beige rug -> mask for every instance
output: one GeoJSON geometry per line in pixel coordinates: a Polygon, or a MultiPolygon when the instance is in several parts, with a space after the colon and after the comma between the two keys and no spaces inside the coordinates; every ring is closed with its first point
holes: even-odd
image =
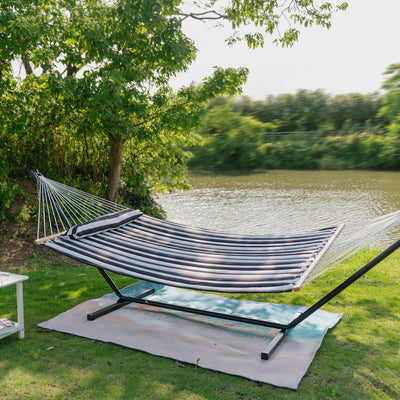
{"type": "MultiPolygon", "coordinates": [[[[312,361],[328,329],[334,327],[342,315],[318,311],[298,326],[294,328],[269,360],[261,360],[260,355],[276,332],[274,329],[206,317],[193,313],[181,312],[153,307],[145,305],[131,304],[93,321],[88,321],[86,315],[100,308],[116,302],[115,294],[110,294],[97,299],[87,301],[39,325],[40,327],[119,345],[197,365],[206,368],[278,386],[296,389],[312,361]]],[[[229,299],[222,296],[201,293],[142,282],[138,282],[124,289],[123,293],[128,296],[139,292],[151,286],[157,290],[147,299],[172,303],[197,308],[276,321],[282,323],[287,323],[296,312],[305,308],[290,306],[229,299]]]]}

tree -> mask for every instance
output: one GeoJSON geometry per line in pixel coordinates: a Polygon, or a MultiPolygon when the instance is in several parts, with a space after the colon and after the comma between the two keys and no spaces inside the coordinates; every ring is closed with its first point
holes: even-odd
{"type": "MultiPolygon", "coordinates": [[[[276,96],[269,96],[265,103],[265,116],[271,121],[279,126],[279,130],[284,132],[307,131],[313,131],[318,130],[319,126],[325,122],[326,118],[326,105],[328,97],[322,90],[310,91],[304,90],[298,90],[295,94],[284,94],[276,96]]],[[[268,122],[266,119],[262,122],[268,122]]]]}
{"type": "Polygon", "coordinates": [[[329,117],[335,129],[342,130],[347,124],[361,129],[367,122],[377,125],[381,122],[378,117],[378,112],[381,105],[381,96],[375,93],[365,95],[356,93],[348,93],[350,94],[336,95],[328,101],[328,111],[329,117]]]}
{"type": "Polygon", "coordinates": [[[387,122],[392,123],[396,121],[400,122],[400,63],[395,64],[391,64],[384,73],[387,77],[382,86],[382,87],[386,92],[382,100],[382,107],[380,111],[380,114],[387,122]]]}
{"type": "MultiPolygon", "coordinates": [[[[182,22],[186,19],[226,21],[231,24],[234,32],[228,41],[246,40],[250,47],[263,46],[265,35],[273,35],[276,43],[290,46],[297,40],[300,26],[321,25],[329,28],[332,12],[346,8],[346,3],[334,4],[322,1],[317,4],[311,0],[292,0],[280,5],[276,0],[258,1],[244,1],[232,0],[226,7],[222,1],[211,1],[186,13],[187,6],[180,0],[156,0],[152,1],[126,0],[2,0],[0,15],[0,96],[3,101],[14,88],[13,62],[19,61],[25,71],[19,78],[30,77],[40,79],[41,93],[52,99],[38,100],[35,106],[50,103],[52,113],[58,110],[52,124],[67,131],[77,140],[84,142],[87,137],[104,144],[109,152],[107,197],[114,201],[119,186],[124,146],[131,140],[153,142],[165,129],[171,132],[184,129],[188,132],[197,124],[207,101],[218,95],[237,93],[247,76],[247,69],[216,69],[215,73],[197,86],[191,86],[172,93],[168,80],[178,72],[185,71],[195,58],[196,50],[193,43],[182,31],[182,22]],[[249,31],[240,30],[250,22],[253,28],[249,31]],[[290,21],[286,27],[282,26],[283,21],[290,21]]],[[[18,105],[32,117],[26,92],[18,105]]],[[[19,92],[31,90],[34,84],[24,85],[20,80],[17,84],[19,92]]],[[[9,118],[8,130],[13,130],[13,120],[9,118]]]]}
{"type": "Polygon", "coordinates": [[[265,123],[273,123],[281,131],[287,132],[304,131],[311,131],[316,130],[324,123],[327,118],[327,106],[328,96],[322,90],[311,91],[303,90],[299,90],[294,94],[284,94],[275,96],[269,95],[265,101],[252,102],[249,98],[242,98],[232,104],[232,108],[244,115],[249,115],[265,123]]]}
{"type": "Polygon", "coordinates": [[[257,168],[260,164],[261,159],[260,150],[263,143],[263,136],[266,130],[265,125],[250,117],[241,115],[237,112],[233,111],[228,105],[220,105],[208,110],[206,114],[202,125],[198,132],[201,136],[203,141],[202,146],[197,147],[194,151],[194,157],[189,162],[191,166],[210,169],[227,170],[231,169],[246,170],[257,168]]]}
{"type": "Polygon", "coordinates": [[[385,73],[387,77],[382,86],[386,91],[382,100],[383,105],[380,111],[380,115],[390,124],[388,126],[390,146],[388,146],[384,156],[388,165],[393,168],[399,168],[400,164],[400,87],[400,63],[389,65],[385,73]]]}

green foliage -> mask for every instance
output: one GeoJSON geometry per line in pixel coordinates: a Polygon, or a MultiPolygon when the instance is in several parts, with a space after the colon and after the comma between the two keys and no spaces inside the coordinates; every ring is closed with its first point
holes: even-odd
{"type": "Polygon", "coordinates": [[[329,99],[327,103],[327,109],[328,119],[337,130],[346,130],[355,128],[358,130],[362,129],[367,122],[373,125],[381,125],[383,122],[378,113],[382,105],[382,97],[375,93],[366,95],[354,93],[344,95],[338,95],[329,99]]]}
{"type": "MultiPolygon", "coordinates": [[[[283,47],[287,46],[291,46],[298,40],[300,32],[300,27],[310,27],[316,25],[329,29],[331,25],[332,13],[347,9],[347,2],[331,2],[307,0],[285,2],[281,3],[275,0],[259,1],[249,1],[233,0],[228,6],[226,10],[226,17],[235,30],[250,23],[252,29],[248,28],[242,35],[236,31],[229,39],[229,43],[233,43],[239,40],[245,40],[248,46],[252,48],[262,47],[266,36],[273,36],[275,43],[283,47]]],[[[212,5],[219,2],[211,2],[212,5]]]]}
{"type": "Polygon", "coordinates": [[[194,156],[188,163],[192,168],[207,169],[368,169],[394,170],[400,168],[400,142],[399,137],[400,117],[389,126],[389,131],[381,129],[381,121],[377,115],[381,101],[377,95],[363,95],[353,94],[330,97],[320,91],[310,92],[302,90],[293,95],[269,96],[266,101],[252,101],[248,98],[231,99],[227,97],[216,99],[210,102],[201,128],[199,132],[203,139],[202,145],[192,149],[194,156]]]}
{"type": "Polygon", "coordinates": [[[388,128],[389,134],[387,140],[392,145],[383,147],[382,152],[382,158],[384,158],[386,164],[391,166],[391,168],[399,168],[400,161],[400,64],[396,63],[389,66],[384,74],[388,77],[387,78],[382,86],[386,91],[382,99],[382,107],[380,110],[379,114],[383,119],[389,123],[388,128]]]}
{"type": "Polygon", "coordinates": [[[387,91],[395,91],[400,90],[400,63],[394,63],[396,64],[392,64],[386,69],[385,74],[387,78],[381,87],[387,91]]]}
{"type": "Polygon", "coordinates": [[[190,188],[185,176],[186,170],[185,163],[190,154],[184,148],[191,145],[196,142],[196,136],[185,134],[185,123],[179,131],[178,125],[175,125],[176,131],[164,129],[153,135],[145,141],[134,138],[130,139],[126,144],[125,148],[122,174],[123,180],[120,191],[120,195],[121,201],[148,214],[162,218],[166,215],[154,199],[154,194],[167,190],[184,190],[190,188]]]}
{"type": "Polygon", "coordinates": [[[106,162],[106,142],[100,138],[96,138],[86,132],[76,134],[76,130],[69,129],[74,118],[68,114],[63,106],[63,97],[52,86],[52,79],[44,74],[38,77],[30,74],[16,89],[6,92],[3,98],[3,107],[1,115],[3,119],[3,124],[0,130],[0,141],[10,174],[14,176],[25,176],[30,169],[36,169],[48,173],[54,177],[68,177],[80,175],[87,179],[99,180],[104,178],[104,174],[106,162]]]}
{"type": "Polygon", "coordinates": [[[359,132],[367,123],[373,126],[379,126],[382,122],[378,115],[378,111],[381,106],[381,97],[376,94],[363,95],[359,94],[349,94],[333,96],[329,96],[321,90],[312,91],[304,90],[299,90],[294,94],[284,94],[275,96],[269,95],[265,101],[253,101],[249,98],[243,97],[235,101],[230,100],[230,107],[244,115],[249,115],[265,123],[274,123],[279,131],[283,132],[306,131],[316,131],[325,126],[330,126],[332,130],[346,130],[356,128],[359,132]]]}
{"type": "Polygon", "coordinates": [[[8,176],[7,166],[0,146],[0,222],[4,222],[7,216],[6,212],[11,206],[13,201],[21,192],[19,185],[10,182],[8,176]]]}
{"type": "MultiPolygon", "coordinates": [[[[317,130],[321,124],[325,123],[328,96],[321,91],[310,92],[305,90],[299,90],[295,95],[285,94],[277,96],[269,96],[266,101],[266,109],[264,112],[267,120],[269,115],[273,116],[273,122],[278,125],[278,129],[285,132],[317,130]]],[[[266,119],[264,122],[268,122],[266,119]]]]}
{"type": "MultiPolygon", "coordinates": [[[[387,78],[382,86],[386,91],[383,97],[383,106],[380,111],[380,115],[389,123],[388,129],[392,136],[394,141],[399,142],[400,140],[400,64],[391,64],[384,74],[388,76],[387,78]]],[[[398,149],[399,145],[397,144],[397,151],[393,152],[388,156],[391,161],[395,157],[399,157],[399,151],[398,149]]]]}
{"type": "Polygon", "coordinates": [[[129,175],[122,185],[120,192],[120,202],[126,204],[133,208],[138,209],[146,214],[151,215],[157,218],[165,219],[166,215],[165,211],[162,208],[154,199],[153,194],[147,185],[145,177],[136,170],[134,170],[132,174],[129,175]]]}
{"type": "Polygon", "coordinates": [[[309,138],[300,136],[295,138],[285,137],[281,138],[272,142],[270,141],[266,143],[262,146],[263,156],[263,161],[259,168],[272,169],[296,169],[300,170],[311,169],[319,169],[319,150],[317,146],[310,144],[309,138]]]}
{"type": "Polygon", "coordinates": [[[204,142],[200,151],[194,150],[194,157],[189,161],[189,165],[193,167],[201,167],[206,165],[212,169],[253,169],[257,167],[260,155],[259,150],[262,143],[262,134],[264,130],[263,124],[249,117],[242,117],[227,107],[222,106],[211,109],[206,115],[203,128],[198,132],[204,136],[204,142]]]}

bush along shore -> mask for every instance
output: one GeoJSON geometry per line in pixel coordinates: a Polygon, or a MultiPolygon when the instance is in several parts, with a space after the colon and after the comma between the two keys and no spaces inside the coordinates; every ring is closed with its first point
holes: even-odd
{"type": "Polygon", "coordinates": [[[355,169],[400,170],[400,129],[396,123],[386,126],[383,118],[385,107],[379,108],[382,101],[373,96],[345,95],[330,98],[321,91],[313,92],[301,91],[294,95],[286,95],[270,97],[264,102],[254,102],[248,99],[220,98],[209,104],[201,126],[197,131],[200,143],[189,149],[193,154],[189,161],[189,168],[210,170],[297,169],[355,169]]]}

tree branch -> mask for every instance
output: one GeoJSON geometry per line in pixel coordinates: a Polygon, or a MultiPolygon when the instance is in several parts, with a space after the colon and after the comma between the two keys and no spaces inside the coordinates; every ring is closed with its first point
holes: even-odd
{"type": "Polygon", "coordinates": [[[191,18],[199,20],[215,20],[228,19],[227,15],[216,12],[218,11],[210,10],[212,11],[207,11],[199,13],[180,13],[179,15],[184,16],[183,20],[188,19],[186,18],[191,18]]]}
{"type": "Polygon", "coordinates": [[[26,53],[23,53],[21,56],[24,67],[27,76],[33,73],[30,63],[28,59],[28,57],[26,53]]]}
{"type": "Polygon", "coordinates": [[[76,74],[79,70],[79,68],[78,67],[71,64],[67,64],[66,73],[67,71],[67,76],[72,76],[76,74]]]}
{"type": "Polygon", "coordinates": [[[160,114],[165,114],[175,109],[183,107],[191,102],[187,101],[179,104],[176,104],[164,110],[160,113],[146,120],[139,123],[133,125],[134,128],[136,128],[145,124],[151,121],[153,121],[159,118],[160,114]]]}

